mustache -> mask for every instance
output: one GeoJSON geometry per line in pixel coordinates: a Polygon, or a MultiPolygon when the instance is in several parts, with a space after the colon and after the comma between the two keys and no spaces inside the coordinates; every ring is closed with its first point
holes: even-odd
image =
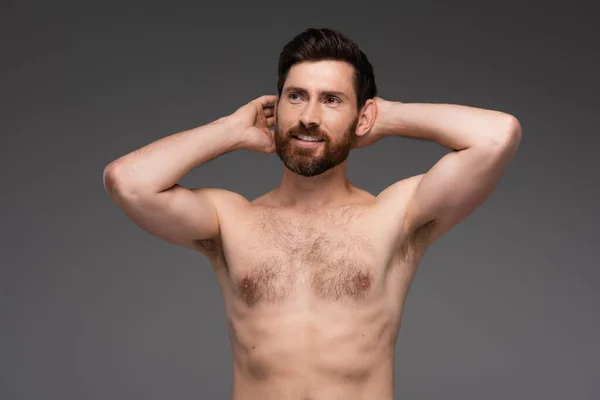
{"type": "Polygon", "coordinates": [[[319,129],[319,127],[315,126],[307,127],[302,125],[298,125],[288,130],[287,135],[289,137],[296,136],[300,135],[305,136],[320,138],[328,140],[328,135],[324,132],[319,129]]]}

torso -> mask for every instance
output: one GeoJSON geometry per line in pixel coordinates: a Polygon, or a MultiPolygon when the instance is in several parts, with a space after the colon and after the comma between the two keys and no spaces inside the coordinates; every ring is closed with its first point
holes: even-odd
{"type": "Polygon", "coordinates": [[[398,224],[393,224],[386,212],[378,207],[373,195],[361,195],[336,208],[301,212],[270,204],[266,197],[250,202],[241,199],[223,206],[220,214],[221,240],[206,244],[204,253],[209,257],[223,291],[233,357],[233,399],[312,399],[393,399],[394,347],[400,327],[404,302],[422,254],[409,240],[397,237],[398,224]]]}

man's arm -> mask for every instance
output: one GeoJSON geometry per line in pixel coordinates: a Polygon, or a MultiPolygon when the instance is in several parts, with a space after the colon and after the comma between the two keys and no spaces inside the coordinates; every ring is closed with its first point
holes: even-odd
{"type": "Polygon", "coordinates": [[[276,101],[276,96],[267,95],[258,98],[239,108],[235,113],[205,125],[168,136],[149,144],[114,161],[105,168],[103,178],[106,190],[115,203],[139,226],[150,233],[166,241],[196,250],[202,250],[201,241],[215,239],[219,234],[218,205],[244,199],[241,195],[224,190],[209,188],[186,189],[176,183],[192,169],[220,155],[238,149],[268,152],[274,144],[269,129],[274,123],[273,109],[265,106],[276,101]]]}
{"type": "Polygon", "coordinates": [[[443,104],[401,103],[383,102],[381,119],[374,128],[379,129],[381,135],[396,135],[433,140],[453,150],[438,161],[427,173],[391,185],[379,195],[379,201],[388,203],[396,201],[404,204],[402,232],[406,234],[413,234],[419,231],[426,232],[425,242],[431,243],[469,215],[489,197],[499,182],[508,164],[515,154],[521,140],[521,128],[517,119],[507,113],[459,105],[443,104]]]}
{"type": "Polygon", "coordinates": [[[215,205],[218,196],[227,195],[218,189],[206,188],[188,189],[176,184],[191,169],[236,148],[236,144],[230,131],[231,127],[223,120],[218,120],[209,124],[168,136],[147,145],[112,162],[105,168],[103,176],[104,185],[111,198],[133,222],[151,234],[169,242],[189,248],[198,250],[201,241],[216,238],[219,232],[218,220],[215,205]]]}

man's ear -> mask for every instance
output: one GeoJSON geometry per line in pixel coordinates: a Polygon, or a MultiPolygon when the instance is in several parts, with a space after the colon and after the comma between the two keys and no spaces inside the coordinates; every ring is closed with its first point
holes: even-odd
{"type": "Polygon", "coordinates": [[[368,99],[363,107],[359,113],[358,122],[355,133],[359,137],[367,134],[371,129],[375,122],[377,115],[377,108],[374,99],[368,99]]]}

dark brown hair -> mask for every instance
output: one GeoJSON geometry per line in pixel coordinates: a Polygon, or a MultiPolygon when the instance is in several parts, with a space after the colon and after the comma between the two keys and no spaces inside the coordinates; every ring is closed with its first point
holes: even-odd
{"type": "Polygon", "coordinates": [[[375,82],[373,68],[367,57],[359,48],[357,44],[339,31],[326,28],[309,28],[296,36],[284,46],[279,58],[277,89],[280,97],[290,68],[295,64],[306,61],[336,60],[349,62],[354,68],[354,86],[357,97],[358,110],[365,104],[366,100],[374,97],[378,94],[375,82]]]}

